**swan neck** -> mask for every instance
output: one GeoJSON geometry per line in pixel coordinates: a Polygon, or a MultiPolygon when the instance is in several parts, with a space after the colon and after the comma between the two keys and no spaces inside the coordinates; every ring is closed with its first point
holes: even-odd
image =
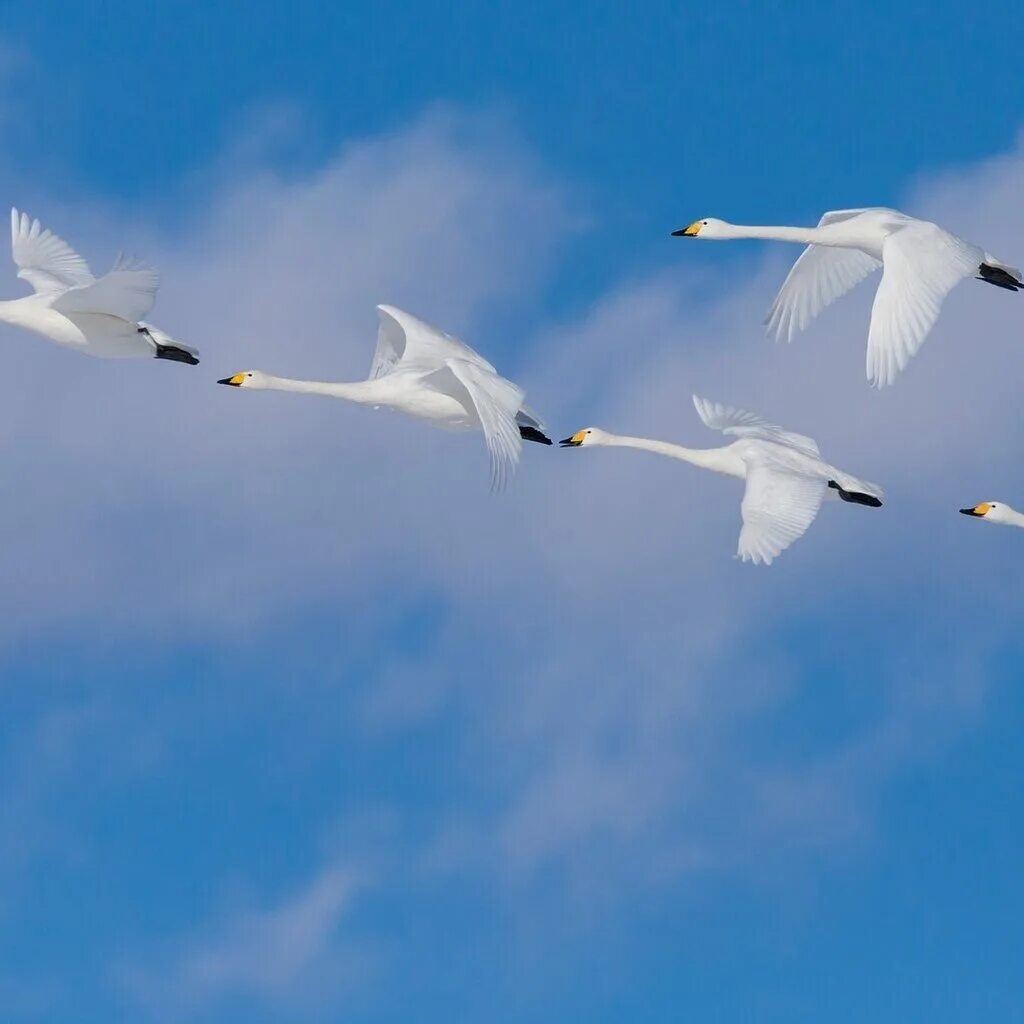
{"type": "Polygon", "coordinates": [[[642,450],[687,462],[700,467],[724,472],[720,449],[692,449],[673,443],[645,438],[617,435],[606,435],[605,444],[642,450]]]}
{"type": "Polygon", "coordinates": [[[379,400],[379,393],[378,381],[332,382],[310,381],[265,375],[265,389],[298,393],[324,395],[364,403],[372,403],[379,400]]]}
{"type": "Polygon", "coordinates": [[[820,233],[818,228],[779,226],[728,225],[729,237],[740,239],[759,239],[783,241],[805,244],[820,242],[820,233]]]}
{"type": "Polygon", "coordinates": [[[0,300],[0,322],[18,326],[23,326],[26,320],[26,311],[24,301],[19,299],[12,300],[0,300]]]}

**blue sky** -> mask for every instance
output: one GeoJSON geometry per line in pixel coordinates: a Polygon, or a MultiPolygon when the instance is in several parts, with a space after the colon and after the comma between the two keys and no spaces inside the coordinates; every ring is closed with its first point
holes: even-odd
{"type": "Polygon", "coordinates": [[[645,6],[641,16],[618,5],[270,4],[108,4],[100,13],[45,2],[6,10],[0,42],[1,190],[101,264],[122,247],[150,258],[164,273],[154,320],[204,353],[199,369],[85,361],[4,329],[2,548],[0,786],[0,1008],[5,1021],[680,1020],[791,1022],[1010,1019],[1021,1002],[1021,672],[1019,536],[958,518],[955,508],[987,498],[1024,502],[1015,438],[1023,358],[1014,296],[958,290],[928,344],[894,389],[875,394],[862,382],[867,295],[850,296],[789,348],[768,344],[758,325],[793,253],[783,247],[685,245],[667,234],[698,215],[774,223],[809,223],[825,209],[879,203],[934,217],[1014,264],[1024,259],[1021,28],[951,4],[645,6]],[[251,365],[287,374],[354,379],[369,365],[377,302],[394,302],[463,335],[523,385],[558,437],[587,423],[709,445],[688,403],[695,389],[817,436],[828,457],[888,489],[882,513],[828,507],[805,539],[767,572],[734,563],[736,494],[727,484],[629,453],[528,451],[511,490],[495,499],[475,444],[355,408],[213,388],[215,378],[251,365]]]}

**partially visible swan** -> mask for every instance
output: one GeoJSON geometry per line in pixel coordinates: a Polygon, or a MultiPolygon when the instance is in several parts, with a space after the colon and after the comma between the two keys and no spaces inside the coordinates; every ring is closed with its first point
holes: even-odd
{"type": "Polygon", "coordinates": [[[983,519],[996,524],[1024,527],[1024,515],[1005,504],[994,502],[983,502],[973,507],[961,509],[962,514],[983,519]]]}
{"type": "Polygon", "coordinates": [[[119,258],[110,272],[96,279],[85,262],[66,242],[24,214],[11,209],[12,251],[19,276],[34,288],[34,295],[0,302],[0,321],[27,329],[85,354],[106,358],[157,358],[195,365],[199,362],[196,350],[177,342],[163,331],[143,320],[153,305],[159,281],[156,270],[119,258]]]}
{"type": "Polygon", "coordinates": [[[822,460],[817,444],[811,439],[768,423],[753,414],[692,396],[698,414],[706,426],[739,439],[723,448],[696,450],[661,441],[612,434],[594,427],[585,428],[560,442],[562,447],[601,445],[635,448],[674,458],[747,481],[741,505],[742,525],[737,554],[744,561],[768,564],[806,531],[814,519],[829,488],[845,501],[879,508],[883,492],[878,486],[855,478],[822,460]]]}
{"type": "Polygon", "coordinates": [[[1002,263],[984,251],[936,225],[887,208],[864,208],[825,212],[816,228],[734,225],[711,217],[696,221],[672,235],[710,239],[772,239],[808,245],[789,272],[764,321],[770,333],[789,340],[818,314],[880,266],[883,271],[871,313],[866,366],[868,380],[877,387],[891,384],[923,342],[937,319],[944,297],[962,280],[973,277],[1012,292],[1024,287],[1020,270],[1002,263]]]}
{"type": "Polygon", "coordinates": [[[492,488],[501,490],[520,457],[521,439],[551,445],[540,420],[523,404],[524,390],[499,375],[492,365],[459,340],[394,307],[378,305],[379,331],[369,380],[354,382],[316,382],[277,377],[257,370],[244,371],[217,382],[224,385],[325,395],[376,407],[383,406],[409,414],[440,428],[459,430],[482,430],[490,456],[492,488]]]}

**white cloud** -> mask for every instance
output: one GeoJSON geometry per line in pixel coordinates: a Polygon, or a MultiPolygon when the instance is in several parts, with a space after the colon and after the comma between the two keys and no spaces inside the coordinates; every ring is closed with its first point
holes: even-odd
{"type": "MultiPolygon", "coordinates": [[[[314,661],[308,691],[343,677],[346,655],[419,598],[429,602],[438,624],[413,656],[378,649],[352,721],[376,731],[426,729],[443,710],[458,707],[460,787],[437,795],[443,823],[422,858],[432,869],[473,864],[518,885],[553,865],[591,893],[697,870],[751,867],[766,836],[783,857],[808,843],[855,841],[870,833],[871,799],[887,777],[961,726],[965,704],[984,703],[986,660],[1014,637],[1022,587],[1005,556],[1015,537],[958,518],[960,504],[1024,490],[1016,450],[1017,383],[1024,369],[1019,298],[971,283],[954,293],[932,337],[894,388],[876,394],[863,381],[869,289],[843,300],[789,348],[763,339],[758,323],[796,250],[739,248],[721,263],[730,285],[709,295],[701,243],[665,243],[671,268],[598,297],[579,321],[544,326],[528,339],[509,339],[505,316],[529,306],[576,212],[523,152],[449,115],[434,115],[407,132],[350,147],[318,172],[294,181],[256,172],[225,188],[172,235],[115,223],[161,264],[166,279],[154,320],[205,354],[200,369],[91,363],[10,333],[0,399],[7,500],[0,508],[1,535],[18,539],[1,551],[0,636],[103,635],[105,643],[224,642],[244,665],[273,662],[274,621],[329,610],[338,631],[314,661]],[[211,381],[246,366],[325,378],[358,377],[370,363],[377,301],[392,301],[465,336],[524,385],[558,437],[585,424],[714,446],[689,404],[691,391],[751,409],[818,438],[828,459],[887,488],[884,510],[828,506],[806,536],[766,572],[733,562],[740,493],[733,483],[633,452],[528,450],[513,488],[498,499],[488,493],[483,445],[345,404],[232,392],[211,381]],[[871,712],[824,744],[795,753],[783,740],[798,719],[818,725],[811,691],[830,686],[868,695],[871,712]]],[[[330,944],[354,883],[330,872],[270,910],[246,910],[192,943],[167,971],[200,1000],[244,990],[274,998],[292,991],[330,944]]],[[[915,187],[906,208],[948,224],[1010,262],[1021,262],[1023,156],[1019,153],[915,187]]]]}
{"type": "Polygon", "coordinates": [[[210,923],[168,955],[163,965],[142,968],[136,963],[123,963],[115,973],[115,981],[157,1017],[172,1019],[195,1015],[228,1000],[255,1000],[300,1011],[333,1001],[363,982],[372,967],[364,944],[357,949],[342,936],[345,919],[366,883],[361,873],[347,865],[329,865],[312,878],[300,889],[269,908],[239,907],[210,923]]]}

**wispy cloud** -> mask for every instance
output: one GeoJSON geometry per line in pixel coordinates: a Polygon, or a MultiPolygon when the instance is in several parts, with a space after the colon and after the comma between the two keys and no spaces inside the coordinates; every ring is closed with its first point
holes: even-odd
{"type": "MultiPolygon", "coordinates": [[[[228,644],[249,689],[276,670],[293,679],[298,658],[274,623],[321,617],[332,623],[303,667],[302,736],[352,731],[371,744],[432,729],[454,708],[453,767],[433,792],[435,815],[404,856],[426,886],[455,869],[498,877],[517,892],[551,869],[593,895],[702,870],[755,870],[764,837],[787,856],[819,843],[855,843],[870,834],[872,799],[887,779],[962,727],[965,707],[983,704],[990,681],[981,668],[1015,638],[1022,584],[1004,563],[1009,538],[955,516],[962,503],[1024,489],[1015,449],[1017,383],[1024,367],[1015,297],[969,283],[953,295],[932,337],[893,390],[871,392],[863,378],[868,293],[848,297],[789,348],[768,343],[757,326],[795,251],[738,249],[725,258],[731,289],[708,291],[714,273],[686,261],[598,296],[582,316],[511,339],[504,315],[530,301],[576,218],[569,198],[519,147],[443,114],[396,135],[351,146],[315,173],[290,179],[256,170],[220,190],[173,235],[127,225],[166,274],[154,320],[205,354],[200,369],[90,363],[10,333],[0,399],[6,424],[0,439],[10,500],[0,507],[0,530],[19,541],[0,552],[7,587],[0,597],[0,639],[102,634],[109,645],[228,644]],[[886,509],[826,508],[806,537],[766,572],[733,563],[740,493],[733,483],[631,452],[528,451],[513,489],[499,499],[487,494],[482,445],[345,404],[232,393],[211,381],[246,366],[321,378],[360,376],[370,361],[378,300],[400,304],[468,339],[523,385],[556,432],[589,424],[712,446],[689,405],[690,391],[751,408],[818,439],[828,459],[887,487],[886,509]],[[865,706],[848,728],[838,730],[814,695],[833,686],[865,706]],[[413,654],[378,638],[426,618],[413,654]]],[[[179,988],[206,1004],[238,991],[286,1001],[334,954],[337,931],[360,885],[346,869],[329,868],[288,897],[259,901],[202,928],[159,969],[146,967],[143,991],[179,988]]],[[[1013,263],[1024,229],[1024,156],[1019,153],[914,188],[906,208],[944,222],[1013,263]]],[[[692,259],[666,239],[666,261],[692,259]]]]}
{"type": "Polygon", "coordinates": [[[178,1020],[183,1013],[191,1018],[228,1000],[268,1000],[276,1005],[296,1008],[323,1005],[364,981],[371,964],[365,948],[347,944],[342,933],[345,919],[366,882],[361,872],[347,865],[329,865],[295,892],[270,907],[240,907],[201,928],[198,933],[169,954],[164,964],[142,968],[135,962],[123,963],[115,973],[115,982],[157,1016],[178,1020]]]}

